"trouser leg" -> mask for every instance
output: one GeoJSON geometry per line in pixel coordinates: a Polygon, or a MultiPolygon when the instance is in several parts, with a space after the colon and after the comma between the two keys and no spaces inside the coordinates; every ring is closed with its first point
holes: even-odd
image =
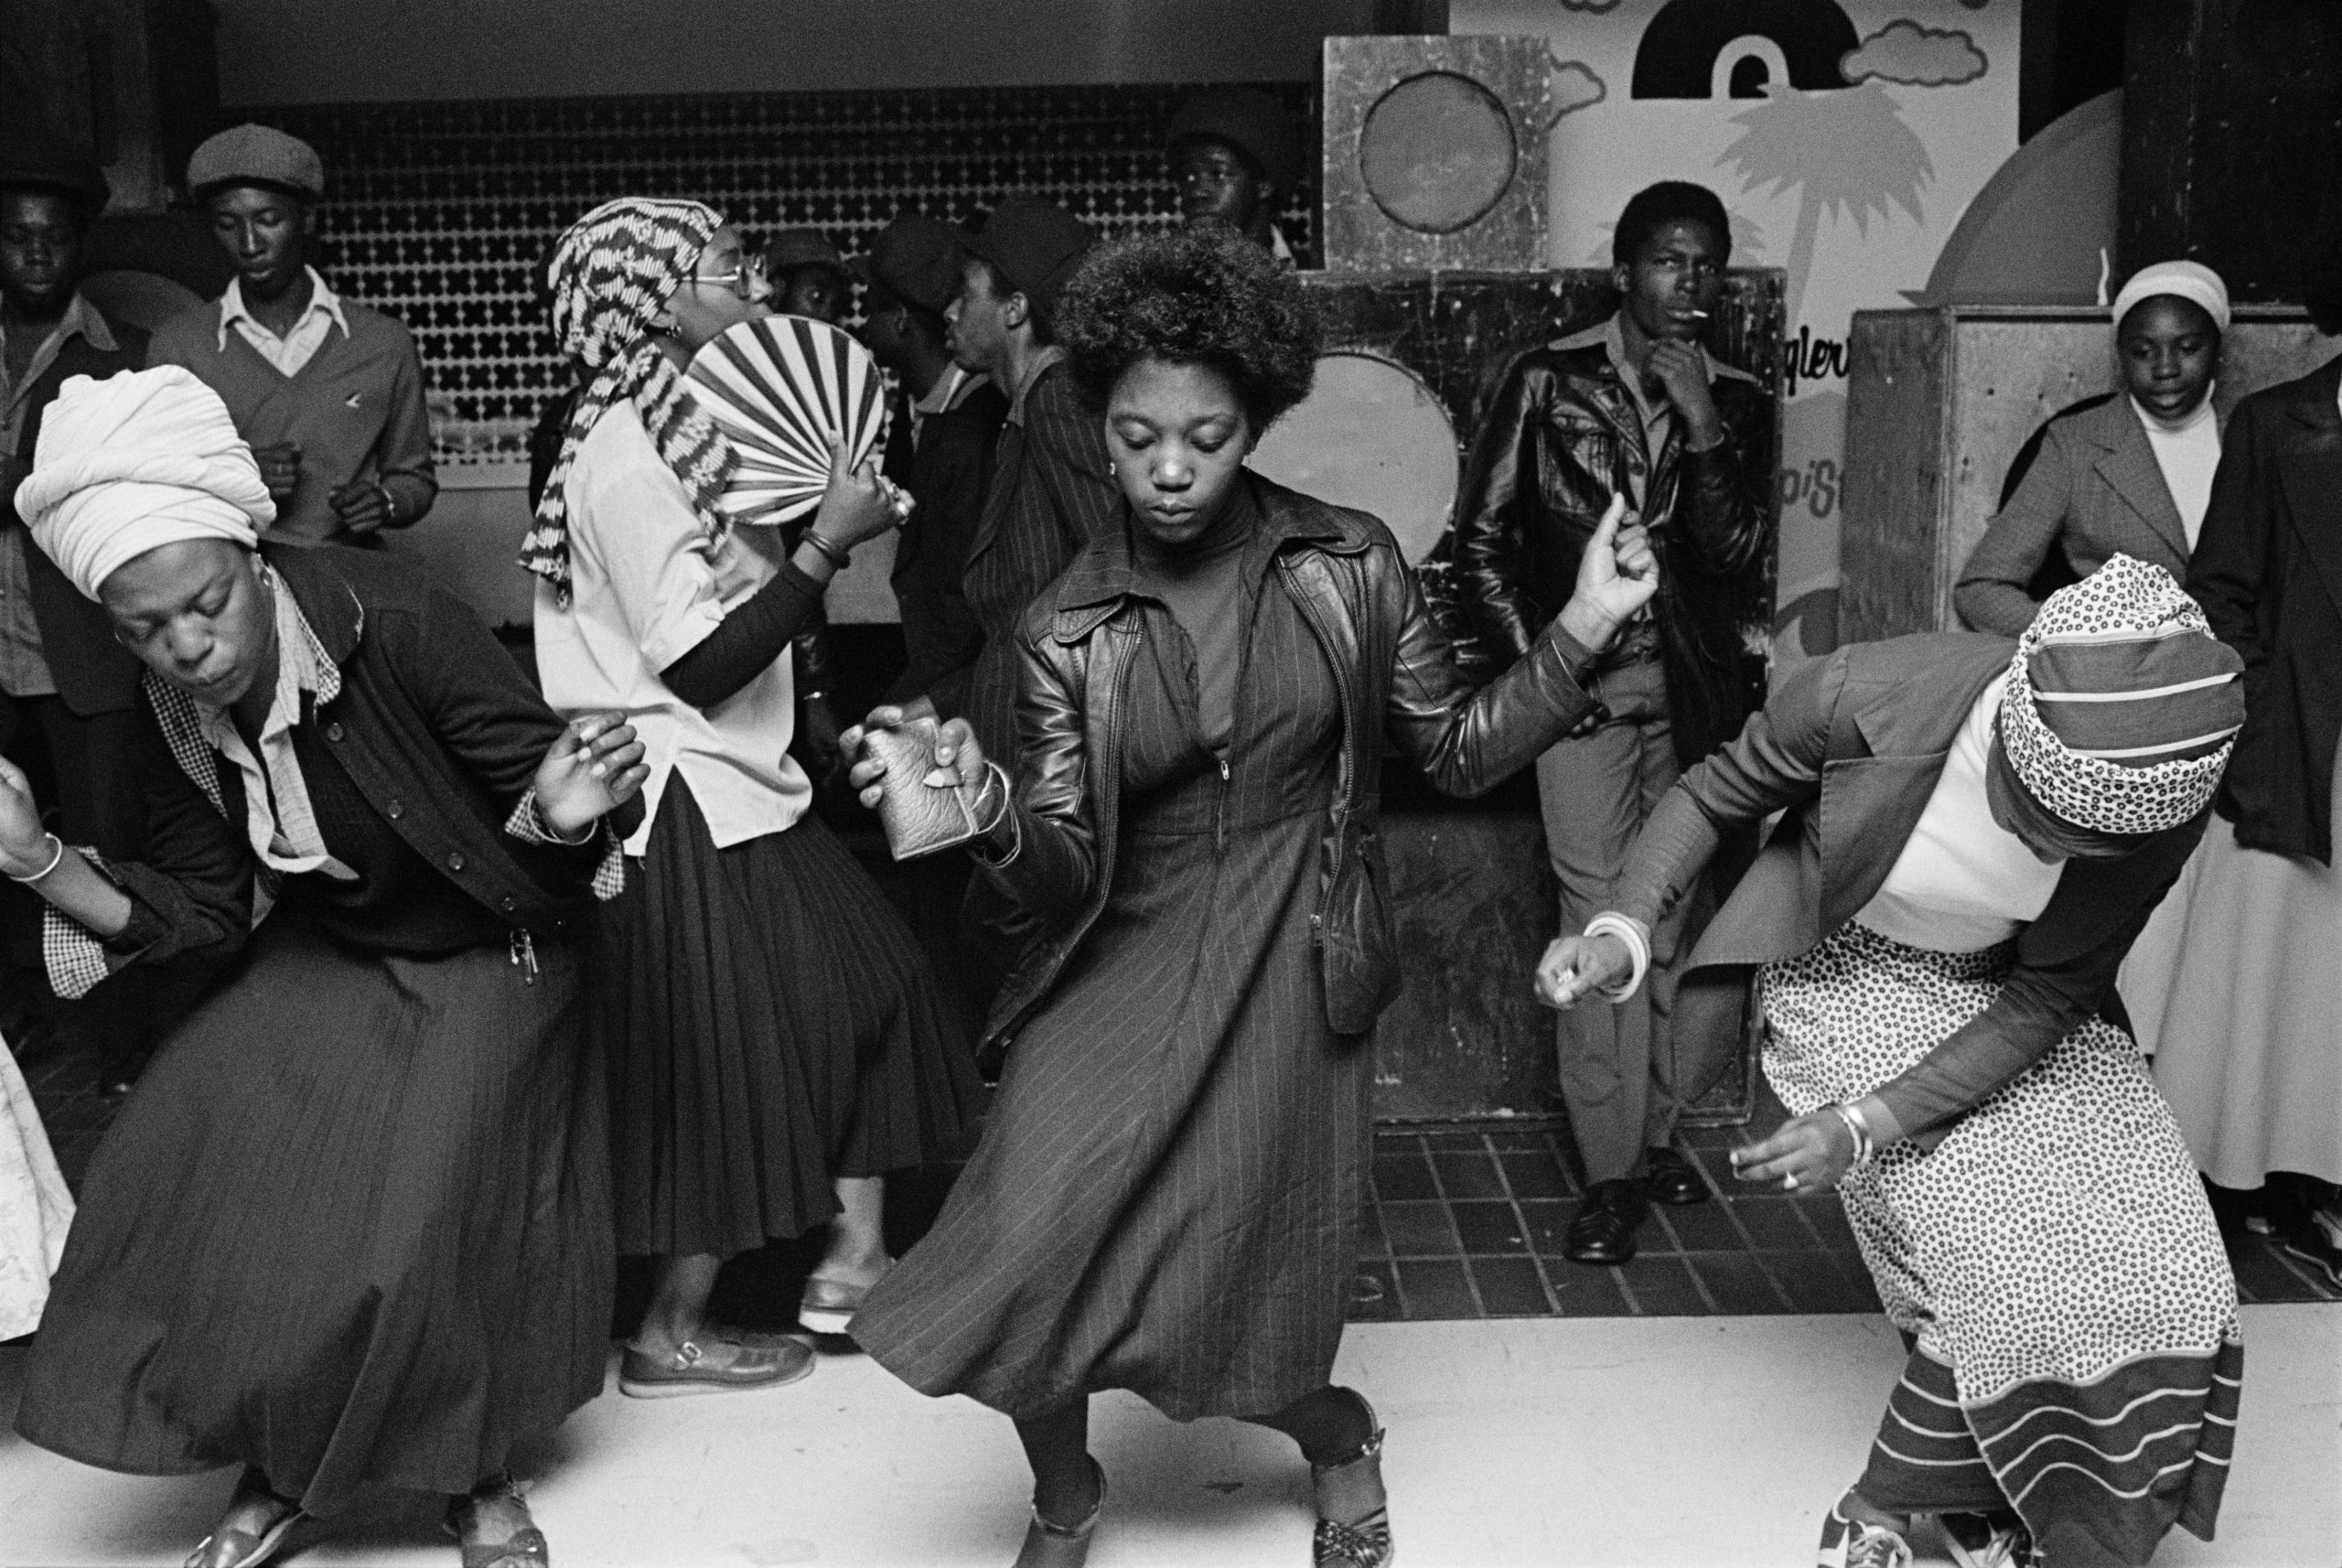
{"type": "MultiPolygon", "coordinates": [[[[1651,936],[1651,963],[1642,993],[1649,1020],[1648,1062],[1650,1079],[1641,1138],[1644,1148],[1661,1147],[1671,1143],[1682,1105],[1679,1087],[1699,1074],[1679,1062],[1673,1022],[1678,982],[1691,949],[1710,913],[1709,886],[1705,875],[1656,924],[1651,936]]],[[[1638,831],[1681,777],[1660,662],[1653,660],[1633,668],[1633,700],[1626,712],[1634,717],[1637,739],[1638,831]]]]}
{"type": "MultiPolygon", "coordinates": [[[[1588,735],[1563,741],[1540,757],[1536,766],[1548,854],[1558,881],[1561,929],[1573,934],[1610,904],[1612,888],[1642,817],[1638,721],[1617,715],[1588,735]]],[[[1646,993],[1616,1006],[1591,1000],[1557,1015],[1557,1067],[1562,1092],[1588,1183],[1618,1179],[1635,1173],[1649,1109],[1650,1013],[1646,993]]],[[[1596,695],[1611,704],[1615,674],[1601,677],[1596,695]]]]}

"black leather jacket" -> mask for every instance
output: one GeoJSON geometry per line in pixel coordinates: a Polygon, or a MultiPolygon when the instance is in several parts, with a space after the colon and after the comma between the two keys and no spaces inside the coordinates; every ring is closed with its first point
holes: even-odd
{"type": "Polygon", "coordinates": [[[1614,492],[1633,497],[1638,480],[1663,576],[1654,609],[1678,756],[1685,768],[1733,736],[1763,698],[1762,641],[1769,632],[1766,567],[1773,542],[1774,406],[1762,386],[1720,365],[1712,390],[1726,437],[1707,451],[1687,452],[1674,420],[1658,453],[1650,452],[1635,403],[1598,338],[1586,334],[1524,353],[1512,363],[1474,446],[1459,496],[1454,541],[1462,600],[1484,636],[1500,650],[1516,657],[1566,601],[1574,586],[1580,553],[1614,492]]]}
{"type": "MultiPolygon", "coordinates": [[[[1371,515],[1331,506],[1248,473],[1266,528],[1278,535],[1273,579],[1293,596],[1325,650],[1345,707],[1339,787],[1326,826],[1316,935],[1324,961],[1328,1023],[1340,1034],[1362,1033],[1398,991],[1401,977],[1383,892],[1387,883],[1378,836],[1380,770],[1386,737],[1446,793],[1484,793],[1556,742],[1592,706],[1576,678],[1593,657],[1555,623],[1513,667],[1476,694],[1457,672],[1392,537],[1371,515]]],[[[1126,533],[1094,540],[1028,611],[1022,628],[1014,852],[984,872],[1041,923],[1041,933],[996,997],[985,1036],[987,1048],[1014,1033],[1044,1000],[1106,904],[1116,869],[1122,710],[1139,630],[1126,533]]]]}

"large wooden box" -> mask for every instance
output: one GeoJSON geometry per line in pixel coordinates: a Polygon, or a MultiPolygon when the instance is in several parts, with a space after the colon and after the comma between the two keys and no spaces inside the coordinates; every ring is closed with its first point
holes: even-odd
{"type": "MultiPolygon", "coordinates": [[[[1959,628],[1950,596],[1960,571],[1996,510],[2004,477],[2020,446],[2047,417],[2116,384],[2110,314],[2105,308],[1970,306],[1856,312],[1851,338],[1839,628],[1842,642],[1959,628]]],[[[2241,395],[2307,372],[2333,353],[2295,307],[2245,306],[2227,333],[2215,400],[2223,415],[2241,395]]]]}

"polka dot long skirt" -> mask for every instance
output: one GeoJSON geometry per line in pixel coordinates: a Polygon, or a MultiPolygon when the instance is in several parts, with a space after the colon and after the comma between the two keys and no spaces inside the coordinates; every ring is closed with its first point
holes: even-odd
{"type": "MultiPolygon", "coordinates": [[[[2192,1161],[2133,1040],[2102,1019],[2090,1020],[1962,1118],[1932,1151],[1906,1140],[1849,1172],[1839,1191],[1890,1319],[1952,1369],[1961,1412],[2001,1486],[2046,1542],[2057,1530],[2082,1531],[2116,1562],[2140,1561],[2175,1520],[2208,1538],[2232,1436],[2240,1357],[2234,1282],[2192,1161]]],[[[1992,1004],[2010,961],[2010,946],[1958,955],[1914,949],[1850,921],[1802,956],[1766,966],[1760,976],[1767,1078],[1793,1113],[1861,1098],[1908,1068],[1992,1004]]]]}

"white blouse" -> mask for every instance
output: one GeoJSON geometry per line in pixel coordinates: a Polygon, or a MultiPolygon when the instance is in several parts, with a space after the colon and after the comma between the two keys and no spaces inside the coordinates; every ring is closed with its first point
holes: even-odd
{"type": "Polygon", "coordinates": [[[2044,864],[2021,840],[1993,821],[1985,789],[1990,745],[2006,675],[1990,683],[1971,709],[1918,822],[1878,892],[1854,918],[1871,929],[1910,947],[1942,952],[1971,952],[2005,941],[2041,913],[2056,891],[2064,862],[2044,864]]]}
{"type": "Polygon", "coordinates": [[[607,409],[579,447],[566,482],[573,595],[565,608],[542,579],[535,594],[534,628],[541,682],[547,702],[564,714],[616,709],[624,713],[647,747],[643,824],[623,845],[628,854],[642,854],[668,779],[680,769],[719,848],[791,828],[810,805],[811,783],[788,751],[793,727],[793,688],[788,650],[740,692],[703,712],[671,693],[659,673],[699,643],[776,572],[778,545],[769,530],[736,527],[714,542],[677,477],[663,464],[631,402],[607,409]]]}

